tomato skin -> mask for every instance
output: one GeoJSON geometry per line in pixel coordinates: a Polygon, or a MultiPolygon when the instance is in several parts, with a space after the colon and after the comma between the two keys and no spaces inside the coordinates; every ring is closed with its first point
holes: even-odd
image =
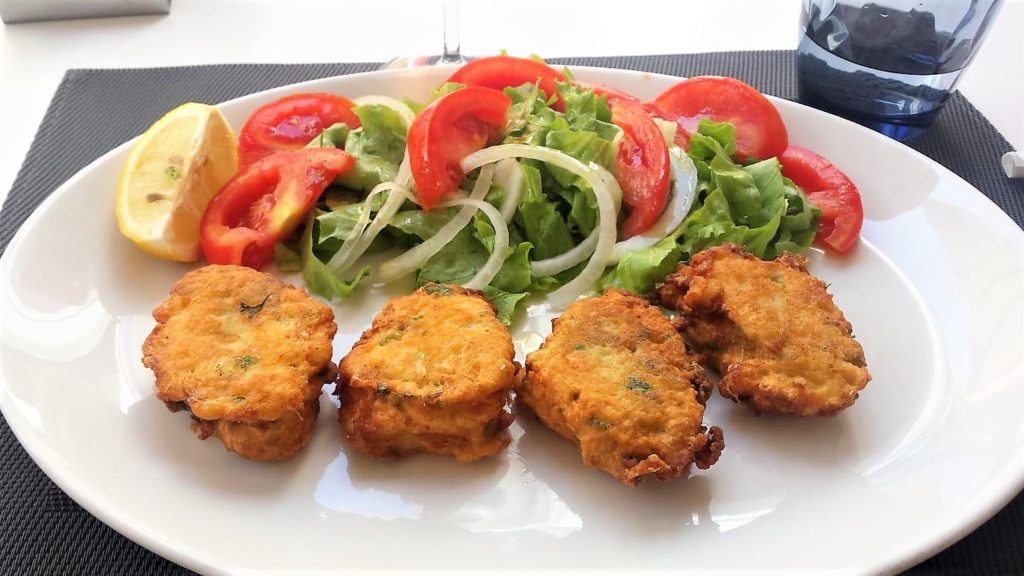
{"type": "Polygon", "coordinates": [[[526,83],[539,83],[540,87],[548,97],[556,96],[557,100],[551,107],[558,111],[565,111],[564,101],[557,89],[556,82],[566,82],[566,77],[546,64],[534,60],[509,56],[494,56],[471,61],[460,68],[448,78],[447,82],[461,83],[467,85],[501,90],[506,87],[516,87],[526,83]]]}
{"type": "Polygon", "coordinates": [[[766,97],[749,85],[733,78],[708,76],[685,79],[655,98],[654,104],[664,114],[663,118],[676,121],[680,128],[676,141],[688,149],[690,134],[696,132],[699,120],[705,118],[718,122],[731,122],[735,127],[737,149],[736,154],[741,160],[770,158],[781,154],[788,146],[788,134],[779,112],[766,97]]]}
{"type": "Polygon", "coordinates": [[[361,126],[358,117],[352,112],[353,102],[339,95],[324,93],[307,93],[292,95],[276,100],[257,109],[249,118],[239,134],[239,167],[243,168],[274,152],[297,149],[305,146],[324,129],[336,123],[343,122],[353,129],[361,126]]]}
{"type": "Polygon", "coordinates": [[[328,148],[312,148],[272,154],[241,170],[221,188],[208,205],[200,223],[200,239],[205,258],[212,264],[235,264],[259,269],[271,259],[275,244],[286,237],[295,229],[335,177],[348,171],[354,163],[354,158],[344,151],[328,148]]]}
{"type": "Polygon", "coordinates": [[[863,224],[863,210],[860,192],[852,181],[841,171],[825,158],[807,149],[790,144],[779,158],[783,175],[789,178],[803,190],[808,199],[822,211],[822,220],[814,240],[841,254],[849,252],[856,244],[863,224]]]}
{"type": "Polygon", "coordinates": [[[478,87],[467,87],[450,93],[435,101],[418,115],[409,129],[407,143],[411,170],[416,186],[419,201],[424,210],[429,210],[442,198],[458,189],[463,177],[460,162],[465,156],[501,139],[511,102],[507,95],[497,89],[478,87]]]}
{"type": "Polygon", "coordinates": [[[623,201],[632,209],[622,225],[621,233],[625,239],[644,232],[654,224],[664,210],[667,199],[670,180],[670,162],[668,148],[660,130],[639,101],[619,99],[612,104],[612,122],[623,130],[624,134],[615,161],[615,174],[623,193],[623,201]]]}

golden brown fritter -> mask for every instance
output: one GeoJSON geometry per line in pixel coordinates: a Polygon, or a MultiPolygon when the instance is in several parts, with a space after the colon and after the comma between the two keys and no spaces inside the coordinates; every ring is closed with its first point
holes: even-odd
{"type": "Polygon", "coordinates": [[[337,392],[341,401],[339,417],[346,440],[358,449],[378,457],[400,456],[420,452],[453,455],[459,461],[468,462],[496,454],[508,444],[512,414],[506,410],[519,370],[515,362],[513,345],[507,328],[498,321],[495,309],[478,291],[430,283],[410,295],[390,300],[341,363],[337,392]]]}
{"type": "Polygon", "coordinates": [[[318,411],[321,386],[333,380],[337,370],[331,361],[333,337],[337,329],[331,308],[312,299],[305,291],[247,267],[212,265],[187,273],[174,287],[169,298],[153,310],[157,325],[143,345],[143,363],[155,373],[157,397],[173,411],[186,408],[193,416],[193,428],[202,439],[214,435],[221,439],[227,449],[252,460],[278,460],[292,455],[308,443],[318,411]]]}
{"type": "Polygon", "coordinates": [[[719,386],[722,395],[750,406],[757,412],[774,412],[798,415],[833,415],[851,405],[870,379],[862,347],[853,339],[851,325],[834,303],[823,282],[807,273],[807,258],[787,252],[774,261],[762,261],[735,245],[728,244],[706,250],[695,255],[688,266],[680,266],[657,291],[662,304],[679,311],[684,329],[692,344],[722,376],[719,386]]]}
{"type": "Polygon", "coordinates": [[[692,463],[705,470],[717,460],[725,444],[719,427],[708,429],[701,425],[708,391],[702,368],[687,356],[683,339],[660,311],[640,298],[617,290],[608,290],[603,295],[571,304],[562,316],[553,321],[553,331],[539,349],[527,356],[526,379],[517,390],[517,401],[525,404],[548,426],[580,447],[584,463],[602,470],[631,486],[649,474],[663,480],[687,474],[692,463]]]}

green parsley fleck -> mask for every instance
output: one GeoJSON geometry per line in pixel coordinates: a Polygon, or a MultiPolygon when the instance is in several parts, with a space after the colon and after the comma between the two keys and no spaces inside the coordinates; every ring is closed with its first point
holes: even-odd
{"type": "Polygon", "coordinates": [[[596,416],[592,416],[588,421],[587,424],[592,427],[602,432],[606,432],[609,427],[608,423],[602,419],[596,416]]]}
{"type": "Polygon", "coordinates": [[[259,362],[259,358],[255,356],[248,355],[244,356],[235,357],[235,363],[238,368],[245,370],[259,362]]]}
{"type": "Polygon", "coordinates": [[[578,344],[575,346],[575,350],[584,351],[586,348],[585,344],[578,344]]]}
{"type": "Polygon", "coordinates": [[[173,181],[178,180],[181,176],[179,169],[175,166],[171,165],[173,166],[168,166],[165,170],[165,174],[168,178],[168,179],[173,181]]]}
{"type": "Polygon", "coordinates": [[[245,314],[251,319],[258,313],[260,312],[269,298],[270,294],[267,294],[259,304],[254,305],[250,305],[245,302],[244,301],[240,303],[240,313],[245,314]]]}
{"type": "Polygon", "coordinates": [[[626,389],[635,392],[646,394],[654,387],[649,383],[639,379],[634,376],[629,376],[626,385],[626,389]]]}
{"type": "Polygon", "coordinates": [[[450,296],[453,292],[451,288],[447,286],[439,284],[428,284],[424,289],[425,293],[429,295],[440,296],[450,296]]]}

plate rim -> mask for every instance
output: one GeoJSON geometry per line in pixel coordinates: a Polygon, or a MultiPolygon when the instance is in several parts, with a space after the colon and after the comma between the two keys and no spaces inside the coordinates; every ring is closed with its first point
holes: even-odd
{"type": "MultiPolygon", "coordinates": [[[[34,462],[54,484],[90,514],[128,539],[173,562],[201,573],[226,574],[236,573],[222,568],[207,554],[185,547],[168,545],[166,538],[154,533],[149,527],[116,508],[104,508],[95,494],[75,477],[70,468],[66,468],[59,455],[46,444],[27,441],[25,422],[19,418],[12,420],[12,414],[20,414],[11,401],[10,389],[5,378],[0,377],[0,410],[15,437],[34,462]]],[[[989,480],[978,506],[966,514],[960,514],[960,522],[949,522],[939,531],[940,537],[923,536],[904,541],[890,548],[890,554],[859,567],[870,572],[897,572],[913,566],[951,546],[989,520],[1024,490],[1024,459],[1019,459],[1014,469],[989,480]]],[[[765,94],[778,107],[796,106],[800,114],[823,115],[878,139],[939,171],[942,179],[952,178],[958,186],[966,187],[975,200],[982,199],[987,212],[994,212],[1001,226],[1017,230],[1016,248],[1024,253],[1024,230],[994,201],[953,171],[919,151],[848,120],[810,107],[801,103],[765,94]]],[[[5,276],[13,256],[24,243],[27,232],[56,203],[99,165],[127,149],[138,139],[137,135],[97,157],[58,186],[21,223],[0,257],[0,274],[5,276]]],[[[345,79],[387,75],[397,78],[435,75],[439,69],[456,69],[458,64],[393,70],[376,70],[323,77],[266,89],[214,104],[218,108],[236,105],[245,100],[266,97],[345,79]]],[[[650,78],[677,81],[686,77],[636,70],[590,66],[565,65],[574,72],[604,74],[622,77],[634,82],[650,78]]]]}

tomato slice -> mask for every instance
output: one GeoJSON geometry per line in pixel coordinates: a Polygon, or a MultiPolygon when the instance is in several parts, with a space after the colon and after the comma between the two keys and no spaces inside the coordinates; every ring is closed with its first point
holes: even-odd
{"type": "Polygon", "coordinates": [[[859,191],[852,181],[841,171],[825,158],[807,149],[790,144],[779,158],[783,175],[789,178],[803,190],[810,201],[822,210],[822,220],[815,239],[839,253],[849,252],[857,242],[863,222],[863,208],[859,191]]]}
{"type": "Polygon", "coordinates": [[[516,87],[526,83],[535,83],[539,81],[539,85],[548,97],[555,96],[559,99],[551,107],[558,111],[565,111],[564,101],[557,90],[556,82],[566,82],[565,76],[546,64],[534,60],[509,56],[494,56],[471,61],[463,66],[448,78],[446,82],[453,82],[499,90],[509,86],[516,87]]]}
{"type": "Polygon", "coordinates": [[[347,172],[354,163],[354,158],[342,150],[327,148],[312,148],[272,154],[243,169],[225,184],[208,204],[200,224],[200,240],[206,259],[212,264],[237,264],[259,269],[272,258],[275,244],[286,237],[295,229],[315,203],[322,192],[338,175],[347,172]]]}
{"type": "Polygon", "coordinates": [[[663,113],[665,119],[676,121],[680,128],[677,141],[687,149],[689,145],[689,135],[697,131],[699,119],[704,118],[719,122],[731,122],[735,127],[737,149],[736,154],[741,160],[752,159],[765,159],[780,155],[788,146],[788,133],[779,113],[767,98],[751,86],[733,78],[706,76],[687,79],[668,89],[653,102],[663,113]]]}
{"type": "Polygon", "coordinates": [[[480,87],[467,87],[448,94],[432,103],[419,114],[409,129],[407,143],[411,170],[416,186],[419,201],[424,210],[428,210],[442,198],[457,189],[463,178],[460,162],[465,156],[501,139],[511,102],[507,95],[496,89],[480,87]]]}
{"type": "Polygon", "coordinates": [[[670,179],[670,163],[668,149],[660,130],[639,101],[619,99],[612,104],[612,122],[623,130],[624,134],[620,144],[615,164],[616,177],[622,189],[624,202],[632,209],[622,224],[621,233],[625,239],[646,231],[658,219],[665,207],[670,179]]]}
{"type": "Polygon", "coordinates": [[[358,117],[352,112],[353,102],[341,96],[324,93],[293,94],[262,106],[250,116],[239,135],[239,168],[245,167],[274,152],[302,148],[325,129],[336,123],[343,122],[353,129],[361,126],[358,117]]]}

